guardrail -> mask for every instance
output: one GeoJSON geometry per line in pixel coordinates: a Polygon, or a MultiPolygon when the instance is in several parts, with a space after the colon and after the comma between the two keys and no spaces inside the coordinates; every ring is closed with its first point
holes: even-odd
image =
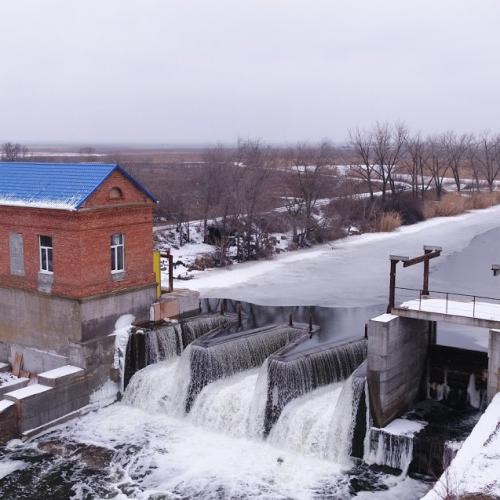
{"type": "Polygon", "coordinates": [[[443,291],[429,290],[425,292],[421,289],[416,289],[401,287],[395,287],[396,295],[396,308],[406,308],[419,311],[434,312],[464,316],[481,319],[496,319],[500,320],[500,298],[487,297],[467,294],[443,291]]]}

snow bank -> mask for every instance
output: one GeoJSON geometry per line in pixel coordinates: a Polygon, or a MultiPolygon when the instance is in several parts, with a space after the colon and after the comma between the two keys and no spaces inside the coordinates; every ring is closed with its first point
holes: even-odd
{"type": "Polygon", "coordinates": [[[482,492],[500,498],[500,393],[497,393],[469,436],[465,441],[448,469],[444,473],[431,491],[422,500],[441,500],[446,492],[455,494],[476,493],[482,492]]]}

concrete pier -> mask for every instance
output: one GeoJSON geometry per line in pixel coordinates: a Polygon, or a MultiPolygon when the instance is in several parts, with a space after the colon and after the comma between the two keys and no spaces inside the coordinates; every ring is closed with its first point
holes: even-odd
{"type": "Polygon", "coordinates": [[[423,375],[425,371],[429,342],[432,332],[431,323],[427,321],[404,318],[391,314],[384,314],[371,320],[368,325],[368,340],[367,379],[370,397],[371,409],[374,422],[377,427],[382,427],[409,409],[418,399],[423,375]]]}
{"type": "Polygon", "coordinates": [[[492,401],[496,393],[500,391],[500,330],[492,329],[489,333],[488,366],[488,381],[487,390],[488,402],[492,401]]]}

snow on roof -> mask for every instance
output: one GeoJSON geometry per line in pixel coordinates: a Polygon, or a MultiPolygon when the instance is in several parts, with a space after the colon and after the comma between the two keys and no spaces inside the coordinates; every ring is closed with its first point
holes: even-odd
{"type": "Polygon", "coordinates": [[[50,379],[54,379],[84,371],[82,368],[70,365],[66,365],[61,367],[50,370],[39,374],[39,376],[50,379]]]}
{"type": "Polygon", "coordinates": [[[46,163],[24,162],[0,162],[0,205],[71,210],[78,210],[104,181],[115,171],[119,171],[139,189],[155,202],[157,201],[144,187],[117,164],[95,163],[46,163]]]}

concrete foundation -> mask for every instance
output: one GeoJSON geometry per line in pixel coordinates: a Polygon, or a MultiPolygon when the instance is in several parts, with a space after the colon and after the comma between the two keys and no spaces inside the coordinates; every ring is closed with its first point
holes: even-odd
{"type": "MultiPolygon", "coordinates": [[[[45,295],[30,291],[11,288],[0,288],[0,361],[13,361],[15,353],[23,353],[23,369],[35,374],[69,364],[73,364],[92,371],[103,365],[109,370],[113,353],[114,339],[108,335],[113,332],[116,320],[123,314],[133,314],[137,322],[148,321],[151,304],[155,301],[156,294],[155,286],[147,286],[85,299],[71,299],[45,295]]],[[[106,378],[96,382],[104,382],[106,378]]]]}
{"type": "Polygon", "coordinates": [[[487,390],[488,402],[491,402],[496,393],[500,391],[500,330],[490,330],[489,338],[488,359],[488,383],[487,390]]]}
{"type": "Polygon", "coordinates": [[[432,335],[432,329],[429,321],[404,318],[390,314],[384,314],[371,320],[368,325],[368,340],[367,379],[370,397],[371,411],[376,427],[382,427],[409,409],[418,400],[423,375],[425,371],[429,340],[432,335]]]}

